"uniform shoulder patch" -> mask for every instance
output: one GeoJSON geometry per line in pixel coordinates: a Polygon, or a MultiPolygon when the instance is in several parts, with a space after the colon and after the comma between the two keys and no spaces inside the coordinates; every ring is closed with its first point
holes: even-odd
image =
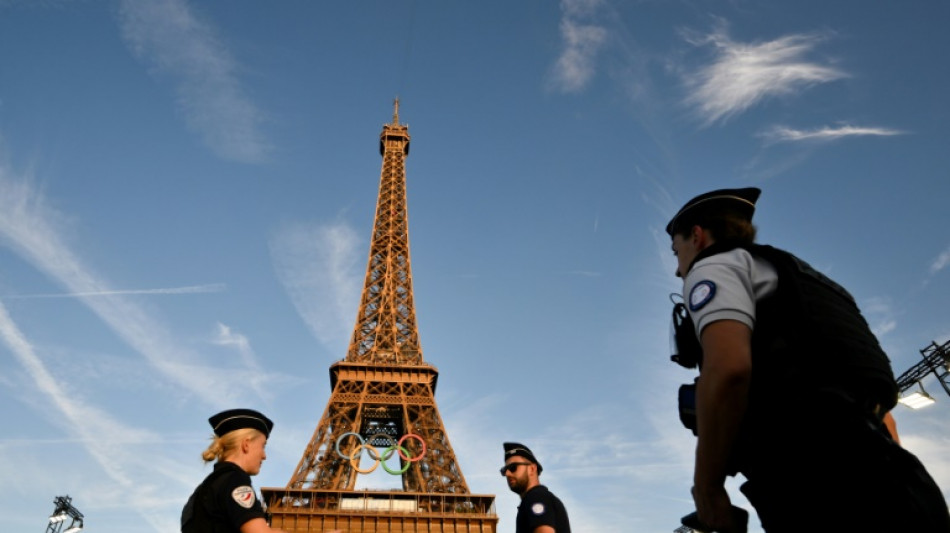
{"type": "Polygon", "coordinates": [[[256,500],[255,492],[251,486],[246,485],[235,488],[232,492],[232,497],[237,504],[246,509],[250,509],[254,504],[256,500]]]}
{"type": "Polygon", "coordinates": [[[539,503],[534,503],[531,507],[531,511],[536,515],[542,515],[545,511],[545,507],[543,503],[537,502],[539,503]]]}
{"type": "Polygon", "coordinates": [[[689,307],[690,311],[697,311],[699,310],[712,300],[716,292],[716,287],[715,283],[709,280],[702,280],[694,285],[689,296],[689,307]]]}

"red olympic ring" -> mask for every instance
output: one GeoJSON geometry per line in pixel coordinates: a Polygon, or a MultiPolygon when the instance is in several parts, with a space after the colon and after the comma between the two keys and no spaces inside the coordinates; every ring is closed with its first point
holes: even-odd
{"type": "Polygon", "coordinates": [[[427,450],[425,441],[419,435],[412,433],[407,433],[398,441],[396,445],[399,450],[400,457],[405,460],[411,462],[417,462],[425,455],[427,450]],[[415,438],[421,445],[422,449],[418,456],[410,458],[400,450],[404,450],[403,445],[404,441],[409,437],[415,438]]]}

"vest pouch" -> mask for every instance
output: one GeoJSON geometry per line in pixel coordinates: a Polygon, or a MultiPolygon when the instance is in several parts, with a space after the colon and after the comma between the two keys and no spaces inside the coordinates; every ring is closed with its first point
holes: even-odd
{"type": "Polygon", "coordinates": [[[674,306],[672,317],[672,334],[675,352],[671,356],[672,361],[686,368],[692,369],[700,365],[702,357],[702,348],[696,335],[695,327],[682,302],[677,302],[674,306]]]}
{"type": "Polygon", "coordinates": [[[679,417],[682,423],[687,429],[691,430],[694,435],[698,435],[697,430],[696,405],[696,382],[690,384],[684,384],[679,387],[678,396],[678,405],[679,417]]]}

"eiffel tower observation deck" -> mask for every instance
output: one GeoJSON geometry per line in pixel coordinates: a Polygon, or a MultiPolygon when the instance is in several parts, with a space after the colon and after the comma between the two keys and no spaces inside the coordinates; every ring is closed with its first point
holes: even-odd
{"type": "Polygon", "coordinates": [[[410,138],[407,125],[399,124],[399,100],[395,101],[392,122],[383,126],[379,147],[383,161],[367,270],[354,330],[345,359],[330,366],[330,396],[320,422],[286,488],[262,488],[262,496],[272,517],[272,526],[293,533],[340,530],[345,533],[495,533],[497,522],[493,495],[471,495],[448,438],[434,397],[438,375],[437,369],[423,361],[413,297],[409,242],[405,161],[409,153],[410,138]],[[356,490],[357,477],[379,469],[401,478],[401,490],[356,490]]]}

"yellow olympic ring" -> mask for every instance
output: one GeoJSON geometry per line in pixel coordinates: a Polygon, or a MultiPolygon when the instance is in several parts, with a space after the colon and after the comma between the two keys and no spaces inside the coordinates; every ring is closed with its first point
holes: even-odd
{"type": "Polygon", "coordinates": [[[359,444],[354,450],[349,459],[351,464],[356,471],[360,473],[367,474],[373,472],[379,465],[381,461],[377,459],[369,469],[363,470],[359,468],[360,451],[364,448],[375,450],[373,446],[364,442],[359,444]]]}

